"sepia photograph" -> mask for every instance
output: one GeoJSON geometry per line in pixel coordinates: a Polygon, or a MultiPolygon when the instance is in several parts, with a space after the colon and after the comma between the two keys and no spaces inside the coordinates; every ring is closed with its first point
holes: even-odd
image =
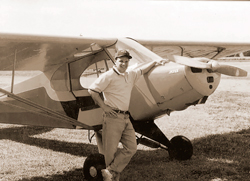
{"type": "Polygon", "coordinates": [[[0,181],[156,181],[190,181],[194,180],[207,181],[247,181],[250,177],[250,36],[250,1],[124,1],[42,0],[0,0],[0,7],[0,181]]]}

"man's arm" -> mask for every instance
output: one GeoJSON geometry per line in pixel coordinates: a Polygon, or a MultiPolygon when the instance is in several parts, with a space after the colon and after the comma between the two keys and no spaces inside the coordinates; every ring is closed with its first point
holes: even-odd
{"type": "Polygon", "coordinates": [[[101,97],[100,97],[99,93],[96,92],[90,89],[88,89],[88,93],[89,92],[91,96],[98,105],[102,108],[105,113],[115,116],[117,116],[117,114],[112,108],[105,104],[101,97]]]}
{"type": "Polygon", "coordinates": [[[144,65],[140,68],[142,72],[142,75],[145,74],[151,70],[154,66],[163,65],[168,62],[170,62],[168,60],[164,59],[160,61],[154,61],[144,65]]]}

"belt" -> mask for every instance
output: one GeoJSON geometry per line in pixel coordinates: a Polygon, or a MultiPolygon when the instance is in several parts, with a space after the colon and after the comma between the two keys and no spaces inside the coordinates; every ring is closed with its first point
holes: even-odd
{"type": "Polygon", "coordinates": [[[116,110],[113,110],[117,113],[125,114],[129,114],[129,111],[116,110]]]}

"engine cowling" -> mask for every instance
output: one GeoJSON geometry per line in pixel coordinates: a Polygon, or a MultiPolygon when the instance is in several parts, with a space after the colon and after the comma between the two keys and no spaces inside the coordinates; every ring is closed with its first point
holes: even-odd
{"type": "Polygon", "coordinates": [[[205,69],[196,69],[186,66],[170,62],[162,66],[158,66],[152,70],[138,81],[132,92],[130,107],[130,111],[134,119],[138,120],[142,120],[154,118],[160,115],[174,111],[178,111],[183,110],[192,105],[197,104],[201,102],[204,103],[203,99],[208,96],[212,94],[218,86],[220,81],[220,74],[210,72],[205,69]]]}

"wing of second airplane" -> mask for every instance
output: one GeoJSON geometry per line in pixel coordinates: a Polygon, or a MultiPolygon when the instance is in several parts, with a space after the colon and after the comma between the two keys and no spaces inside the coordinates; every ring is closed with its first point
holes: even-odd
{"type": "Polygon", "coordinates": [[[212,59],[218,59],[218,58],[227,56],[232,55],[250,50],[250,43],[239,43],[217,42],[193,42],[175,41],[153,40],[138,40],[139,44],[140,43],[163,58],[167,58],[167,54],[178,55],[192,58],[195,57],[204,57],[212,59]]]}

